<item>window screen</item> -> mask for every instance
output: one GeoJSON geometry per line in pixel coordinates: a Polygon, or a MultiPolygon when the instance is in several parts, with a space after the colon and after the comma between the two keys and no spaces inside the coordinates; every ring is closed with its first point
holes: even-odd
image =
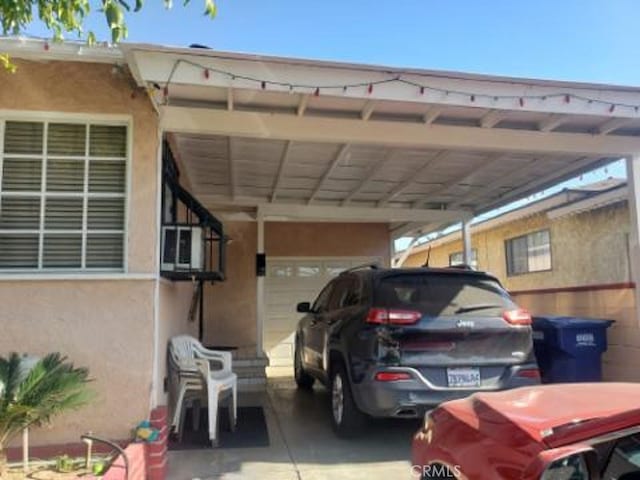
{"type": "Polygon", "coordinates": [[[506,252],[507,270],[508,275],[516,275],[531,272],[551,270],[551,258],[550,235],[549,230],[542,230],[519,237],[507,240],[505,243],[506,252]]]}
{"type": "Polygon", "coordinates": [[[0,120],[1,143],[0,154],[0,270],[95,269],[121,270],[124,265],[124,254],[128,132],[126,125],[97,125],[89,123],[58,122],[52,121],[40,122],[0,120]]]}

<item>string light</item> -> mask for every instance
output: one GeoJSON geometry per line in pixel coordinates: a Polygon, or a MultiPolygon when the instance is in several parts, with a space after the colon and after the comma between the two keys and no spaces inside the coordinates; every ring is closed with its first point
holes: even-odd
{"type": "MultiPolygon", "coordinates": [[[[328,84],[322,85],[302,84],[257,78],[199,64],[188,60],[181,59],[176,61],[166,84],[170,84],[176,69],[180,64],[185,64],[202,70],[205,79],[209,79],[212,73],[229,78],[233,81],[239,79],[259,85],[263,91],[272,86],[277,90],[284,90],[293,93],[297,91],[312,91],[315,96],[319,96],[321,89],[328,91],[341,91],[346,94],[349,88],[364,87],[367,94],[372,94],[375,86],[388,83],[400,83],[417,89],[421,96],[428,94],[440,94],[446,97],[453,95],[463,98],[467,98],[472,104],[481,100],[497,102],[501,100],[516,101],[523,108],[528,100],[537,101],[546,101],[550,99],[560,99],[567,104],[576,101],[591,105],[595,104],[600,105],[610,113],[620,108],[631,110],[636,114],[640,113],[640,104],[613,103],[599,99],[591,98],[577,94],[562,92],[544,95],[491,95],[475,92],[442,89],[438,87],[429,86],[415,80],[406,78],[400,75],[373,81],[344,84],[328,84]]],[[[44,43],[45,50],[49,50],[49,43],[44,43]]]]}

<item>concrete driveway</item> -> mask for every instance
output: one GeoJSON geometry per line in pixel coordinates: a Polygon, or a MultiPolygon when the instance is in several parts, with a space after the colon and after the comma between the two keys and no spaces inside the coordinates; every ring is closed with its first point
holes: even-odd
{"type": "Polygon", "coordinates": [[[296,390],[292,380],[287,378],[271,379],[266,395],[246,395],[241,398],[242,404],[263,404],[270,438],[270,446],[262,448],[190,450],[169,452],[169,480],[209,479],[314,480],[334,479],[399,480],[412,478],[409,459],[411,437],[419,425],[417,420],[373,421],[363,437],[353,440],[342,440],[335,437],[330,427],[329,393],[322,387],[316,386],[313,392],[303,392],[296,390]]]}

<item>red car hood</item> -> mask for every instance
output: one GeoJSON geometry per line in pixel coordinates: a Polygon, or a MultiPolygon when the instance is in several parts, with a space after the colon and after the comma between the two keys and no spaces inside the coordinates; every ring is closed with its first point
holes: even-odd
{"type": "Polygon", "coordinates": [[[516,429],[524,433],[543,448],[564,445],[607,433],[615,430],[640,424],[640,384],[624,383],[593,383],[591,384],[567,384],[543,385],[491,393],[478,393],[466,399],[449,402],[440,407],[451,412],[455,417],[464,418],[475,428],[481,428],[483,424],[491,436],[504,436],[503,441],[507,444],[513,443],[511,437],[516,429]],[[495,429],[497,425],[510,426],[510,428],[495,429]]]}

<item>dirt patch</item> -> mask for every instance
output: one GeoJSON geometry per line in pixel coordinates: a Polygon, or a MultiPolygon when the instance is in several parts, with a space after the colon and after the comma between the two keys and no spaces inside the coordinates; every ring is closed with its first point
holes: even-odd
{"type": "Polygon", "coordinates": [[[13,468],[8,471],[8,474],[1,480],[23,480],[27,479],[36,480],[68,480],[88,477],[92,473],[85,469],[67,473],[56,472],[52,467],[35,467],[25,474],[21,468],[13,468]]]}

